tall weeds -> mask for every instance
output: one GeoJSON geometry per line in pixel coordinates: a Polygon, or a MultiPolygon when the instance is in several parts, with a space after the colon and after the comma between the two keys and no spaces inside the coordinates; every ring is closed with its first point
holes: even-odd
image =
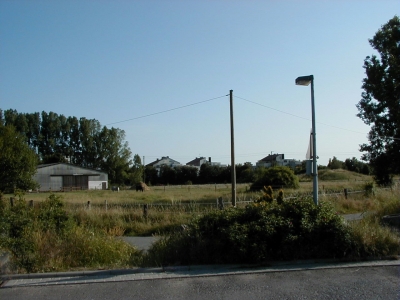
{"type": "Polygon", "coordinates": [[[52,195],[42,203],[35,208],[28,206],[21,194],[13,206],[7,204],[1,198],[0,221],[0,247],[9,251],[12,255],[13,262],[20,272],[36,272],[57,271],[87,268],[109,268],[131,266],[139,261],[140,252],[121,240],[115,239],[114,235],[121,234],[121,228],[115,226],[106,231],[87,227],[83,224],[77,225],[65,209],[62,200],[57,195],[52,195]]]}

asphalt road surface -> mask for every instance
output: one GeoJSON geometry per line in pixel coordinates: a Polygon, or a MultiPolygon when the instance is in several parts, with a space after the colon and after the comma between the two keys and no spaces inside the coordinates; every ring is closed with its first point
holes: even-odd
{"type": "Polygon", "coordinates": [[[400,266],[396,266],[378,266],[323,269],[311,269],[243,274],[237,275],[223,275],[214,276],[143,280],[81,284],[69,284],[41,286],[22,286],[0,289],[0,300],[25,299],[119,299],[225,299],[233,300],[238,299],[242,300],[253,299],[383,299],[387,300],[400,299],[400,266]]]}

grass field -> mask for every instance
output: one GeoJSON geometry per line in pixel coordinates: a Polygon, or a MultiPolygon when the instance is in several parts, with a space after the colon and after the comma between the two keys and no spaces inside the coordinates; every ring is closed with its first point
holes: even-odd
{"type": "MultiPolygon", "coordinates": [[[[140,253],[124,245],[114,244],[115,236],[126,235],[130,236],[167,235],[180,229],[182,224],[189,224],[195,219],[217,210],[217,198],[222,197],[226,208],[231,207],[231,184],[210,185],[152,186],[149,191],[141,192],[127,189],[114,192],[107,190],[46,193],[28,193],[22,196],[3,195],[3,212],[10,211],[10,197],[21,197],[27,201],[32,200],[36,212],[46,206],[47,199],[56,197],[62,202],[62,206],[74,224],[62,237],[52,231],[40,231],[37,227],[41,219],[36,219],[36,227],[27,227],[27,232],[33,231],[19,240],[22,247],[28,238],[32,240],[36,252],[28,253],[34,266],[31,270],[41,271],[74,269],[81,266],[92,268],[108,266],[115,267],[123,267],[129,265],[140,265],[143,258],[140,253]],[[68,255],[71,243],[80,249],[75,255],[83,257],[81,263],[76,263],[77,257],[68,255]],[[54,261],[58,257],[66,258],[61,262],[54,261]],[[144,203],[148,206],[147,214],[144,213],[144,203]],[[104,252],[102,245],[107,245],[108,252],[104,252]],[[124,249],[122,257],[118,249],[124,249]]],[[[353,229],[360,244],[365,245],[365,253],[378,256],[384,253],[391,253],[398,250],[385,250],[386,244],[394,245],[399,237],[388,228],[380,226],[379,221],[382,215],[387,214],[400,213],[400,184],[395,185],[392,189],[378,189],[370,185],[373,178],[342,170],[327,170],[320,173],[319,188],[319,202],[331,202],[336,214],[342,214],[371,211],[376,212],[373,218],[354,225],[353,229]],[[345,197],[344,188],[348,190],[348,198],[345,197]],[[368,182],[371,189],[367,190],[368,182]]],[[[312,197],[312,183],[310,178],[302,176],[300,180],[300,189],[284,189],[284,195],[286,199],[295,197],[301,200],[312,197]]],[[[243,207],[261,197],[261,192],[250,192],[250,184],[237,184],[237,199],[238,207],[243,207]]],[[[13,218],[18,221],[15,225],[29,223],[24,214],[34,212],[26,205],[21,214],[16,213],[13,218]],[[22,222],[18,222],[20,216],[22,222]]],[[[48,212],[58,222],[52,207],[48,212]]],[[[29,271],[25,262],[21,267],[29,271]]],[[[275,196],[279,190],[274,190],[275,196]]]]}

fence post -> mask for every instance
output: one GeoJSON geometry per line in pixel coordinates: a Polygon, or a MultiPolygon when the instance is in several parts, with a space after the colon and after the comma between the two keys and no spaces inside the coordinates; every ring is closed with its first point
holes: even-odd
{"type": "Polygon", "coordinates": [[[105,209],[107,212],[108,208],[108,204],[106,199],[105,201],[105,209]]]}
{"type": "Polygon", "coordinates": [[[10,197],[10,206],[13,207],[14,205],[14,198],[12,197],[10,197]]]}
{"type": "Polygon", "coordinates": [[[87,207],[89,211],[91,208],[91,204],[90,200],[88,201],[87,202],[87,207]]]}
{"type": "Polygon", "coordinates": [[[346,187],[344,190],[345,199],[349,198],[348,197],[348,191],[346,187]]]}
{"type": "Polygon", "coordinates": [[[29,200],[29,207],[33,207],[34,205],[33,204],[33,200],[29,200]]]}
{"type": "Polygon", "coordinates": [[[144,204],[143,209],[143,216],[145,219],[147,223],[148,211],[148,204],[144,204]]]}
{"type": "Polygon", "coordinates": [[[224,208],[223,198],[221,197],[219,197],[218,200],[218,208],[221,210],[225,209],[224,208]]]}

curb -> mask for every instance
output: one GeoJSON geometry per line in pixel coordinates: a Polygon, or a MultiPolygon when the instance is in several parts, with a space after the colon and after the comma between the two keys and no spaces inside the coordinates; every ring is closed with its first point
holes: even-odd
{"type": "Polygon", "coordinates": [[[355,267],[363,267],[385,265],[400,265],[400,256],[389,256],[391,257],[369,258],[362,260],[345,260],[331,259],[309,260],[288,261],[276,262],[270,262],[262,264],[240,264],[218,265],[198,265],[176,266],[171,266],[151,268],[118,269],[106,270],[93,270],[81,271],[59,272],[40,273],[18,274],[6,274],[0,275],[0,282],[23,279],[55,278],[93,276],[103,276],[112,275],[110,276],[137,274],[149,274],[170,273],[186,271],[213,270],[224,270],[224,273],[238,272],[255,273],[268,271],[268,268],[279,268],[281,272],[285,266],[290,270],[308,269],[317,268],[333,268],[340,267],[344,268],[355,267]]]}

